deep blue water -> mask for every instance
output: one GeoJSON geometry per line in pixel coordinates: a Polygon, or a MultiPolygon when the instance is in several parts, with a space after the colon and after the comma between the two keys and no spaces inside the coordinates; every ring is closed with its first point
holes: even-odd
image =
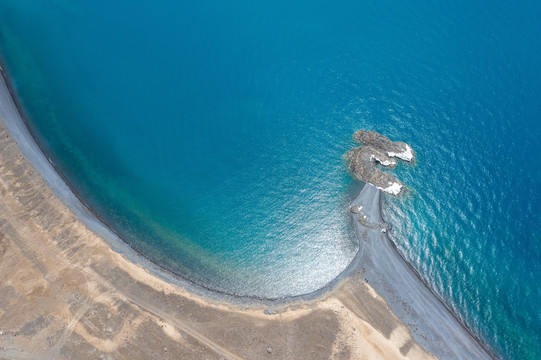
{"type": "Polygon", "coordinates": [[[541,3],[537,1],[438,1],[268,1],[195,2],[94,0],[37,2],[26,0],[0,0],[0,49],[31,126],[41,145],[74,189],[110,225],[139,250],[194,281],[216,290],[243,295],[274,297],[310,292],[324,285],[344,269],[357,251],[346,208],[361,184],[351,180],[341,156],[352,146],[351,134],[361,128],[380,131],[392,139],[408,142],[417,151],[416,166],[400,165],[394,173],[410,187],[402,198],[384,198],[384,216],[394,227],[393,237],[402,252],[465,322],[505,359],[541,359],[541,264],[540,195],[541,171],[537,165],[541,140],[541,3]]]}

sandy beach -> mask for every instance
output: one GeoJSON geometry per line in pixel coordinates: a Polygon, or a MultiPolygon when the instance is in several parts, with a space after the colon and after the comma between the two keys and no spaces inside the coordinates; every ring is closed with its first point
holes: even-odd
{"type": "MultiPolygon", "coordinates": [[[[421,281],[398,254],[387,236],[378,229],[370,229],[356,223],[361,250],[344,277],[310,299],[297,299],[284,304],[246,303],[208,296],[144,259],[96,219],[77,198],[57,174],[28,131],[3,78],[0,82],[0,272],[0,359],[180,359],[432,359],[484,359],[492,357],[421,281]]],[[[353,204],[361,207],[370,222],[382,222],[380,208],[380,192],[372,186],[365,186],[353,204]]]]}

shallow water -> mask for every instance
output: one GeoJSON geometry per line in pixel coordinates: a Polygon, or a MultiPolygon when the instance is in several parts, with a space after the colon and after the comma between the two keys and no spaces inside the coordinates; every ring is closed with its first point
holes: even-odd
{"type": "Polygon", "coordinates": [[[385,1],[381,2],[345,1],[331,4],[322,1],[264,2],[233,1],[223,5],[204,0],[191,5],[168,1],[149,3],[138,1],[57,1],[39,4],[29,1],[0,0],[0,48],[32,129],[44,149],[74,189],[111,226],[143,252],[194,281],[217,290],[244,295],[275,297],[309,292],[324,285],[344,269],[357,251],[346,208],[360,185],[348,176],[341,156],[352,146],[351,134],[359,128],[373,129],[414,146],[418,160],[415,167],[400,165],[395,172],[411,188],[400,199],[384,198],[384,215],[394,226],[393,238],[409,260],[476,333],[505,358],[541,358],[541,291],[538,285],[541,277],[540,172],[534,162],[539,153],[541,121],[541,49],[540,4],[526,1],[511,4],[472,2],[437,3],[385,1]]]}

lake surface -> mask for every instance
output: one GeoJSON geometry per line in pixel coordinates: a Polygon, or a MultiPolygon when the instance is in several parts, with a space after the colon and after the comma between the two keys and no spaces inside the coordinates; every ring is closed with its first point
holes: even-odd
{"type": "Polygon", "coordinates": [[[354,145],[350,136],[360,128],[379,131],[392,139],[408,142],[417,152],[416,166],[401,165],[393,172],[410,187],[402,197],[383,199],[384,215],[394,228],[392,236],[402,253],[466,323],[504,359],[541,359],[541,207],[541,170],[535,165],[541,149],[541,3],[533,1],[504,2],[458,1],[453,2],[395,1],[233,1],[222,4],[204,0],[190,3],[167,1],[57,1],[0,0],[0,51],[36,139],[70,185],[99,216],[133,246],[157,262],[206,288],[238,295],[275,298],[312,292],[330,282],[350,263],[358,248],[346,208],[361,186],[348,175],[342,155],[354,145]]]}

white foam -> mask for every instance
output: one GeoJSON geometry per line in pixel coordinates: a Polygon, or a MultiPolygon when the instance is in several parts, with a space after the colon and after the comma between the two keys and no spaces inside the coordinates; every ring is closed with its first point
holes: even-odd
{"type": "Polygon", "coordinates": [[[393,162],[391,161],[386,160],[382,161],[380,159],[378,159],[377,158],[378,162],[384,166],[389,166],[393,164],[393,162]]]}
{"type": "Polygon", "coordinates": [[[412,161],[413,159],[413,152],[412,148],[408,145],[406,145],[406,150],[402,152],[398,153],[392,152],[388,152],[388,156],[393,157],[397,157],[405,161],[412,161]]]}
{"type": "Polygon", "coordinates": [[[377,188],[389,194],[394,195],[398,195],[400,192],[402,188],[402,185],[398,183],[394,182],[389,182],[390,185],[386,188],[382,188],[378,187],[377,188]]]}
{"type": "Polygon", "coordinates": [[[395,161],[391,160],[382,160],[375,155],[371,155],[370,160],[377,160],[380,164],[384,166],[388,166],[395,165],[395,161]]]}

